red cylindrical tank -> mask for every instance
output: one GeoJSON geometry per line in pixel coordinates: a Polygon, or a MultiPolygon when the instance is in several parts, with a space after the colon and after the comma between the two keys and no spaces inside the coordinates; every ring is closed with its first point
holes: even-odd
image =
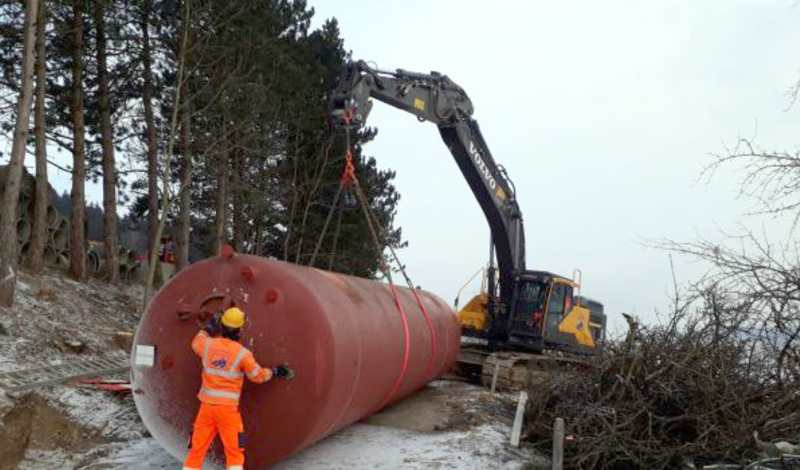
{"type": "MultiPolygon", "coordinates": [[[[404,322],[388,284],[382,283],[263,258],[229,253],[194,264],[181,272],[160,290],[143,316],[135,335],[132,362],[133,391],[137,409],[149,431],[164,448],[179,460],[187,454],[191,427],[199,405],[196,395],[200,387],[201,363],[189,346],[198,329],[197,318],[234,304],[246,310],[248,320],[242,331],[242,343],[253,352],[258,362],[265,367],[289,362],[298,375],[292,381],[274,380],[262,385],[247,383],[244,387],[240,405],[245,427],[247,468],[265,468],[416,390],[449,369],[458,355],[460,330],[456,316],[450,307],[429,292],[416,290],[429,315],[427,319],[410,289],[395,289],[408,321],[404,322]]],[[[213,459],[222,462],[218,448],[213,459]]]]}

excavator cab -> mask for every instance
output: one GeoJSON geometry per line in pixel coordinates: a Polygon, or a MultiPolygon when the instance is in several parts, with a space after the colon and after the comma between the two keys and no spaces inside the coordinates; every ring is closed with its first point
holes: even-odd
{"type": "Polygon", "coordinates": [[[537,271],[529,271],[517,279],[515,301],[511,306],[508,331],[508,343],[522,349],[537,351],[544,349],[562,350],[582,354],[596,354],[601,351],[604,337],[605,321],[602,304],[584,299],[576,294],[580,284],[575,280],[571,280],[549,273],[537,271]]]}

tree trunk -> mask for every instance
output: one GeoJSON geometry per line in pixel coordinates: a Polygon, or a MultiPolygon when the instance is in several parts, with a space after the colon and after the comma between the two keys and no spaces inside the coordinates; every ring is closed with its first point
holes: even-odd
{"type": "Polygon", "coordinates": [[[107,68],[106,38],[105,31],[105,6],[106,0],[95,0],[94,19],[96,31],[98,79],[100,98],[99,102],[102,155],[103,183],[103,221],[106,279],[110,282],[117,282],[119,278],[117,228],[116,187],[116,174],[110,101],[109,76],[107,68]]]}
{"type": "Polygon", "coordinates": [[[227,226],[228,192],[229,164],[227,155],[224,151],[219,157],[217,172],[216,214],[216,231],[215,254],[219,255],[222,247],[227,241],[227,226]]]}
{"type": "Polygon", "coordinates": [[[192,152],[191,137],[190,102],[188,98],[188,84],[184,82],[182,94],[184,98],[181,104],[181,164],[179,172],[180,183],[179,204],[179,211],[176,238],[176,273],[188,265],[189,261],[190,235],[191,195],[192,152]]]}
{"type": "MultiPolygon", "coordinates": [[[[171,163],[178,118],[178,111],[181,101],[181,93],[182,87],[178,86],[175,89],[175,96],[169,130],[162,182],[163,186],[162,192],[164,200],[161,215],[156,233],[156,238],[161,238],[171,206],[171,199],[169,193],[171,170],[171,163]]],[[[183,5],[183,14],[182,25],[183,25],[181,53],[178,53],[177,83],[183,83],[185,61],[185,55],[188,33],[188,27],[190,15],[190,0],[184,0],[183,5]]],[[[153,282],[158,260],[156,251],[152,251],[149,256],[149,268],[145,285],[142,308],[144,310],[150,302],[152,292],[153,282]]]]}
{"type": "Polygon", "coordinates": [[[244,229],[243,198],[241,187],[241,180],[240,163],[237,158],[234,158],[232,165],[233,174],[232,178],[233,190],[233,238],[234,246],[237,252],[243,252],[244,229]]]}
{"type": "Polygon", "coordinates": [[[79,281],[84,281],[88,277],[86,248],[87,244],[86,234],[85,189],[85,160],[84,156],[85,142],[83,88],[83,0],[73,0],[72,51],[72,89],[71,112],[73,124],[73,164],[71,206],[70,239],[70,270],[73,278],[79,281]]]}
{"type": "Polygon", "coordinates": [[[293,163],[293,177],[291,186],[292,192],[292,200],[291,209],[286,224],[286,232],[284,242],[283,260],[289,262],[289,254],[290,240],[292,236],[292,229],[294,222],[299,197],[298,182],[298,165],[296,156],[291,159],[293,163]]]}
{"type": "MultiPolygon", "coordinates": [[[[158,210],[158,140],[152,103],[153,95],[152,55],[149,34],[149,26],[151,7],[151,0],[144,0],[143,13],[141,21],[143,48],[142,52],[143,74],[143,103],[145,115],[145,134],[147,146],[147,156],[148,166],[147,170],[148,192],[148,246],[150,252],[157,251],[160,246],[160,240],[156,240],[159,221],[158,210]]],[[[157,268],[155,272],[154,285],[159,286],[163,283],[162,270],[157,268]]]]}
{"type": "Polygon", "coordinates": [[[262,206],[259,201],[253,201],[256,208],[254,212],[255,214],[254,219],[254,233],[253,237],[254,241],[254,249],[253,254],[257,256],[263,256],[262,241],[261,242],[262,234],[262,206]]]}
{"type": "Polygon", "coordinates": [[[36,98],[34,119],[35,123],[35,143],[36,177],[33,227],[30,246],[28,253],[28,266],[33,273],[40,273],[43,267],[43,257],[48,230],[46,217],[49,196],[47,170],[47,157],[45,135],[45,98],[46,49],[45,45],[46,17],[46,8],[43,1],[37,14],[36,41],[36,98]]]}
{"type": "Polygon", "coordinates": [[[0,277],[0,306],[12,307],[16,284],[17,252],[16,211],[25,156],[32,99],[35,37],[35,22],[38,12],[39,0],[29,0],[26,4],[24,34],[22,77],[18,102],[17,117],[9,163],[6,170],[5,189],[2,202],[2,216],[0,223],[0,277]]]}

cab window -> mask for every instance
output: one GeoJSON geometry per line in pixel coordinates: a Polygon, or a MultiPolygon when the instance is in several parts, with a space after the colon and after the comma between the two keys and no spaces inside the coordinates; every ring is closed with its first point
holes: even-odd
{"type": "Polygon", "coordinates": [[[554,315],[562,316],[564,312],[565,286],[560,284],[556,284],[552,286],[551,294],[549,300],[549,305],[548,312],[550,315],[554,315]]]}
{"type": "Polygon", "coordinates": [[[572,287],[564,284],[555,284],[552,289],[549,306],[549,314],[555,316],[563,316],[568,313],[572,308],[572,287]]]}

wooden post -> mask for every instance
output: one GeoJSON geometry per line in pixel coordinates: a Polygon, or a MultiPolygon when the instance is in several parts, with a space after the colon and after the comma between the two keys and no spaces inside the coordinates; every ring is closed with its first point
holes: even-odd
{"type": "Polygon", "coordinates": [[[491,394],[493,395],[495,394],[496,386],[499,370],[499,363],[500,362],[496,363],[495,364],[491,385],[491,394]]]}
{"type": "Polygon", "coordinates": [[[563,470],[564,439],[565,428],[564,427],[564,422],[562,418],[556,418],[554,425],[553,438],[552,470],[563,470]]]}
{"type": "Polygon", "coordinates": [[[525,406],[528,399],[528,395],[525,391],[521,391],[516,412],[516,414],[512,429],[511,440],[510,442],[512,446],[517,447],[519,446],[519,443],[523,418],[524,416],[525,406]]]}

